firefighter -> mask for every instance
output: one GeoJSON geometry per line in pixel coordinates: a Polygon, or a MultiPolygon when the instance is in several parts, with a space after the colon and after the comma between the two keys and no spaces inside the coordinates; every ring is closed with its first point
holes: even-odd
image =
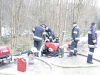
{"type": "Polygon", "coordinates": [[[77,56],[77,45],[79,40],[80,34],[80,32],[79,27],[78,27],[76,22],[73,22],[72,26],[73,24],[72,32],[72,36],[71,34],[72,40],[70,50],[68,57],[72,57],[73,55],[76,56],[77,56]]]}
{"type": "Polygon", "coordinates": [[[89,51],[87,59],[87,63],[93,64],[92,60],[94,51],[95,47],[96,49],[97,41],[97,35],[95,30],[96,24],[94,21],[92,24],[91,22],[91,26],[88,32],[88,43],[89,51]]]}
{"type": "Polygon", "coordinates": [[[49,37],[50,42],[52,42],[56,41],[56,37],[54,31],[50,28],[47,26],[45,26],[45,30],[47,34],[48,39],[49,37]]]}
{"type": "Polygon", "coordinates": [[[38,48],[37,49],[37,51],[39,51],[42,44],[42,40],[45,36],[45,29],[41,26],[43,25],[38,25],[40,26],[35,26],[35,29],[34,27],[32,31],[34,34],[34,38],[33,36],[34,43],[34,47],[38,48]]]}

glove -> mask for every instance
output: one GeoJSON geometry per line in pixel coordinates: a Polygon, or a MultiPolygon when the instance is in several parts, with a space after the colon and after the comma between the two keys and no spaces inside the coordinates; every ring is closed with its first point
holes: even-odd
{"type": "Polygon", "coordinates": [[[55,42],[57,40],[55,39],[52,41],[55,42]]]}
{"type": "Polygon", "coordinates": [[[31,29],[34,31],[35,31],[35,28],[31,29]]]}
{"type": "Polygon", "coordinates": [[[48,37],[51,39],[52,39],[52,36],[48,37]]]}
{"type": "Polygon", "coordinates": [[[49,42],[51,40],[47,39],[46,38],[45,42],[49,42]]]}

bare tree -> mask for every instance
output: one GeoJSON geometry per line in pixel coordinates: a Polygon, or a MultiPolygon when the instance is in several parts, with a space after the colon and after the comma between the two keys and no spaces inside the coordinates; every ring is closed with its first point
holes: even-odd
{"type": "Polygon", "coordinates": [[[64,41],[63,37],[64,38],[70,39],[71,29],[71,25],[73,21],[75,21],[77,22],[79,27],[80,27],[81,33],[82,36],[86,34],[90,24],[92,21],[96,21],[95,19],[97,15],[95,14],[97,14],[96,10],[97,10],[95,6],[96,6],[96,0],[0,0],[0,28],[5,27],[5,28],[9,27],[11,34],[10,40],[9,43],[11,47],[12,50],[16,52],[16,50],[22,49],[21,50],[27,49],[33,46],[33,35],[31,33],[32,28],[37,25],[44,24],[45,24],[53,29],[56,35],[57,36],[61,39],[60,43],[64,41]],[[66,31],[65,36],[63,36],[63,31],[66,31]]]}
{"type": "Polygon", "coordinates": [[[2,31],[2,0],[0,0],[0,41],[1,43],[1,38],[2,34],[1,29],[2,31]]]}

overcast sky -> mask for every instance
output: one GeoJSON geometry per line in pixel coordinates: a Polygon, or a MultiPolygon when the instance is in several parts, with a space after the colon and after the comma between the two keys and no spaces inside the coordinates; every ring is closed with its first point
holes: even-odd
{"type": "Polygon", "coordinates": [[[97,5],[100,9],[100,0],[97,0],[97,5]]]}

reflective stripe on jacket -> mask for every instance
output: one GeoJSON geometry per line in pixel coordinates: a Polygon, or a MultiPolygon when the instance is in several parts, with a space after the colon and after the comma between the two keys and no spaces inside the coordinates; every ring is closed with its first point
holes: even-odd
{"type": "Polygon", "coordinates": [[[80,31],[78,26],[75,26],[72,30],[72,39],[74,40],[78,40],[76,41],[80,40],[80,31]]]}
{"type": "Polygon", "coordinates": [[[33,39],[37,41],[42,41],[43,34],[45,30],[44,29],[42,26],[37,26],[35,27],[34,38],[33,39]]]}
{"type": "Polygon", "coordinates": [[[88,32],[88,45],[90,48],[94,48],[94,44],[97,44],[97,33],[96,33],[94,28],[92,27],[91,27],[88,32]]]}

